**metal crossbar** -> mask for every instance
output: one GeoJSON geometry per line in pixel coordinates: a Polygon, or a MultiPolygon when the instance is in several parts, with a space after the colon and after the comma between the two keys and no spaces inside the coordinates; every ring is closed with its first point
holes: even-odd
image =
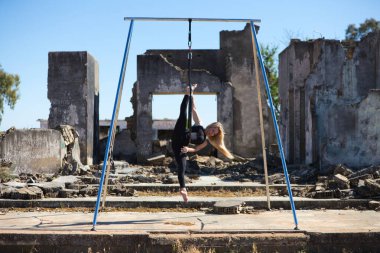
{"type": "MultiPolygon", "coordinates": [[[[248,23],[252,21],[252,22],[257,23],[261,23],[261,19],[230,19],[212,18],[192,18],[191,17],[192,21],[209,22],[244,22],[248,23]]],[[[177,18],[157,17],[124,17],[125,22],[126,21],[130,20],[141,21],[187,21],[190,19],[188,18],[177,18]]]]}

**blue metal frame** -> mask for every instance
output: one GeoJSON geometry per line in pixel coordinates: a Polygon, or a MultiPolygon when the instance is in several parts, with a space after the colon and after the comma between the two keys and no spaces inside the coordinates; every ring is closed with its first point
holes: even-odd
{"type": "MultiPolygon", "coordinates": [[[[243,22],[247,23],[251,21],[258,23],[262,22],[261,21],[260,19],[235,19],[217,18],[190,18],[193,20],[191,21],[202,22],[243,22]]],[[[145,21],[187,21],[190,19],[188,18],[181,18],[163,17],[124,17],[124,20],[128,20],[145,21]]]]}
{"type": "MultiPolygon", "coordinates": [[[[298,229],[298,224],[295,207],[292,194],[286,163],[276,117],[274,110],[273,102],[265,69],[261,53],[254,26],[254,22],[260,21],[251,19],[247,20],[231,19],[193,19],[199,21],[245,22],[250,22],[253,36],[257,51],[259,61],[264,81],[273,120],[277,139],[282,163],[284,173],[286,180],[288,193],[289,195],[292,211],[295,225],[296,225],[295,229],[298,229]]],[[[98,193],[93,222],[93,226],[92,230],[95,231],[96,229],[97,216],[99,211],[100,202],[104,181],[104,179],[108,161],[111,142],[113,134],[115,122],[116,121],[115,116],[117,113],[123,86],[128,57],[134,22],[134,18],[125,18],[125,20],[131,20],[130,23],[129,31],[125,49],[118,86],[114,107],[111,123],[109,131],[105,155],[103,161],[102,173],[98,193]]],[[[165,18],[142,18],[138,17],[139,20],[149,20],[184,21],[188,21],[190,19],[177,19],[173,18],[169,19],[165,18]]]]}
{"type": "Polygon", "coordinates": [[[292,194],[291,187],[288,174],[287,167],[283,150],[282,143],[279,131],[276,117],[274,109],[272,97],[270,91],[268,80],[266,73],[265,68],[261,54],[261,53],[254,26],[254,22],[250,21],[253,36],[255,41],[254,42],[256,46],[257,51],[260,65],[261,68],[264,81],[269,103],[273,121],[274,125],[280,153],[283,169],[286,180],[287,188],[290,200],[293,216],[295,225],[297,226],[294,228],[298,230],[298,224],[295,207],[292,194]]]}
{"type": "Polygon", "coordinates": [[[130,43],[132,35],[134,20],[132,19],[130,23],[129,31],[127,40],[125,48],[123,60],[120,74],[118,86],[115,100],[112,118],[108,136],[107,144],[105,153],[103,161],[102,172],[99,189],[98,192],[97,199],[94,216],[93,221],[93,226],[92,230],[95,232],[96,228],[97,217],[99,209],[102,190],[103,188],[104,180],[110,148],[111,141],[113,134],[115,122],[116,121],[115,116],[119,106],[120,97],[121,97],[124,80],[127,63],[128,56],[129,52],[130,43]]]}

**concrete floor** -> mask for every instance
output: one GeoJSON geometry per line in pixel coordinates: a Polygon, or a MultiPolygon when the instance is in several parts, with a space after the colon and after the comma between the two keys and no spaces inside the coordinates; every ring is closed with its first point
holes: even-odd
{"type": "MultiPolygon", "coordinates": [[[[0,252],[53,252],[57,253],[94,252],[188,252],[186,251],[176,251],[174,246],[178,241],[184,244],[195,245],[204,250],[210,249],[215,250],[210,252],[366,252],[380,252],[378,245],[380,238],[380,212],[369,210],[362,211],[350,208],[368,208],[368,200],[350,199],[311,199],[298,197],[294,197],[299,230],[295,230],[295,222],[287,196],[271,196],[272,211],[264,211],[267,205],[265,196],[242,197],[200,197],[191,195],[192,187],[210,187],[215,185],[229,187],[253,186],[253,183],[220,182],[214,177],[205,177],[199,181],[189,185],[190,203],[184,204],[180,196],[107,197],[107,207],[140,208],[191,208],[212,207],[216,201],[234,200],[243,202],[258,209],[251,214],[220,215],[201,212],[170,212],[139,212],[102,212],[97,215],[96,231],[92,231],[94,212],[62,212],[73,207],[90,209],[94,209],[96,197],[58,199],[22,200],[0,199],[0,212],[0,252]],[[37,207],[44,208],[58,208],[54,211],[36,211],[37,207]],[[12,210],[12,207],[23,207],[25,211],[21,212],[12,210]]],[[[138,184],[142,187],[149,186],[144,184],[138,184]]]]}
{"type": "MultiPolygon", "coordinates": [[[[98,213],[96,228],[98,232],[107,231],[138,231],[142,232],[157,231],[173,231],[177,232],[192,231],[213,232],[242,231],[291,231],[295,226],[293,216],[291,211],[287,210],[281,211],[258,211],[253,214],[219,215],[215,214],[206,214],[202,212],[183,213],[179,212],[156,212],[152,213],[144,212],[110,212],[98,213]]],[[[380,232],[380,212],[372,211],[340,210],[297,210],[298,228],[308,232],[333,233],[344,233],[348,232],[352,233],[363,232],[380,232]]],[[[11,211],[0,215],[0,228],[1,232],[10,231],[58,231],[62,232],[67,231],[90,231],[92,228],[94,213],[72,212],[15,212],[11,211]]]]}

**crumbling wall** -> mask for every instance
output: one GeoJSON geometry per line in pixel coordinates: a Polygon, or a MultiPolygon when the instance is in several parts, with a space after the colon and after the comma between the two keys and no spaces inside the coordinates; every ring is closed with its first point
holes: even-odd
{"type": "MultiPolygon", "coordinates": [[[[241,31],[221,31],[220,36],[220,50],[193,50],[192,71],[192,83],[198,83],[197,93],[212,93],[217,94],[217,120],[223,124],[227,134],[225,138],[226,145],[233,153],[243,156],[251,157],[261,153],[261,144],[259,116],[255,74],[252,47],[252,38],[249,24],[241,31]]],[[[145,54],[138,56],[138,79],[134,87],[134,96],[131,100],[134,108],[134,117],[128,120],[134,124],[132,131],[136,137],[138,159],[148,156],[152,153],[152,95],[161,93],[172,94],[183,93],[184,89],[183,84],[187,84],[187,50],[148,50],[145,54]]],[[[266,98],[263,82],[261,81],[265,134],[267,146],[275,141],[274,131],[269,109],[265,104],[266,98]]]]}
{"type": "Polygon", "coordinates": [[[48,81],[48,97],[51,103],[49,118],[48,122],[49,128],[54,128],[60,125],[69,125],[74,126],[79,135],[79,139],[81,155],[81,162],[84,164],[92,164],[94,159],[97,163],[97,157],[99,133],[99,97],[98,92],[99,88],[98,75],[98,64],[94,58],[87,52],[49,52],[49,58],[48,81]]]}
{"type": "Polygon", "coordinates": [[[379,143],[380,131],[380,90],[370,90],[365,98],[359,102],[350,104],[345,104],[327,105],[322,109],[327,109],[326,115],[322,117],[323,121],[321,130],[324,135],[322,140],[323,144],[321,148],[322,158],[321,163],[324,165],[335,164],[340,161],[352,167],[361,167],[365,166],[376,165],[380,163],[380,147],[379,143]]]}
{"type": "MultiPolygon", "coordinates": [[[[200,49],[196,50],[192,50],[192,69],[194,70],[198,69],[198,70],[202,69],[206,70],[223,81],[225,81],[225,62],[223,54],[221,54],[220,50],[215,49],[205,50],[200,49]]],[[[183,70],[187,70],[188,66],[188,60],[187,62],[188,54],[188,50],[170,50],[167,49],[163,50],[147,50],[144,55],[157,55],[161,54],[167,61],[183,70]]]]}
{"type": "MultiPolygon", "coordinates": [[[[233,88],[233,113],[234,117],[233,128],[234,143],[233,148],[234,152],[242,156],[248,157],[252,157],[262,153],[258,98],[256,84],[256,75],[253,54],[251,29],[248,23],[242,31],[222,31],[220,34],[220,46],[224,61],[224,66],[226,80],[232,84],[233,88]]],[[[273,125],[269,108],[265,102],[267,98],[260,66],[258,66],[264,123],[266,147],[276,142],[273,125]]]]}
{"type": "Polygon", "coordinates": [[[344,163],[353,167],[361,167],[380,163],[380,149],[378,139],[380,135],[379,121],[378,117],[380,108],[379,90],[380,86],[380,33],[372,33],[357,43],[344,43],[334,40],[315,40],[306,42],[295,40],[280,54],[279,76],[281,112],[281,133],[288,162],[295,164],[314,163],[324,168],[332,164],[344,163]]]}
{"type": "MultiPolygon", "coordinates": [[[[143,161],[152,154],[152,139],[153,135],[152,122],[152,94],[180,94],[184,92],[185,88],[184,84],[187,83],[187,71],[182,69],[168,61],[162,54],[153,55],[153,54],[147,55],[139,55],[137,60],[138,68],[138,80],[135,84],[134,93],[137,99],[133,99],[134,103],[136,122],[136,132],[137,160],[143,161]]],[[[192,81],[198,84],[197,92],[204,93],[212,93],[217,94],[217,99],[218,113],[217,118],[224,126],[227,132],[232,132],[232,113],[231,109],[232,101],[232,88],[230,84],[222,82],[218,77],[203,69],[193,69],[192,74],[192,81]]],[[[227,148],[231,146],[232,140],[230,135],[225,138],[227,148]]]]}
{"type": "Polygon", "coordinates": [[[15,130],[8,133],[4,134],[0,140],[0,149],[1,158],[12,163],[10,167],[11,171],[16,174],[23,173],[57,173],[61,167],[63,159],[66,153],[66,147],[64,141],[60,132],[52,129],[28,129],[26,130],[15,130]]]}
{"type": "MultiPolygon", "coordinates": [[[[125,160],[129,162],[137,162],[135,161],[136,151],[136,147],[135,143],[131,138],[131,134],[130,130],[124,129],[121,131],[116,133],[113,148],[113,159],[116,160],[125,160]]],[[[100,157],[104,158],[108,138],[103,138],[100,142],[100,157]]]]}

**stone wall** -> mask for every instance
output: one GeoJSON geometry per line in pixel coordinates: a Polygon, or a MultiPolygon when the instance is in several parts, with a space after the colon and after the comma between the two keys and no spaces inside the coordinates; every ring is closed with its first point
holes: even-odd
{"type": "MultiPolygon", "coordinates": [[[[180,94],[184,92],[186,87],[184,85],[186,82],[187,72],[179,67],[172,64],[161,54],[156,55],[138,55],[138,80],[135,84],[135,88],[136,103],[135,107],[136,127],[137,160],[142,161],[152,154],[152,139],[153,135],[152,122],[152,94],[180,94]]],[[[192,72],[192,78],[193,82],[198,84],[197,92],[204,93],[210,93],[217,94],[218,115],[217,116],[218,120],[222,122],[227,132],[232,132],[232,112],[230,108],[232,104],[232,88],[230,84],[221,82],[219,78],[213,75],[209,72],[205,70],[194,69],[192,72]]],[[[227,147],[231,147],[231,135],[225,139],[227,147]]]]}
{"type": "Polygon", "coordinates": [[[334,40],[292,41],[288,47],[280,54],[279,76],[281,112],[281,135],[283,139],[285,152],[288,162],[295,164],[316,164],[321,168],[325,168],[332,164],[343,163],[353,167],[360,167],[380,163],[380,148],[379,144],[380,130],[380,91],[380,32],[370,34],[357,43],[344,43],[334,40]]]}
{"type": "MultiPolygon", "coordinates": [[[[136,153],[136,147],[135,143],[131,140],[131,135],[129,130],[125,129],[124,129],[115,134],[115,138],[113,148],[113,160],[125,160],[129,162],[137,162],[135,161],[136,153]]],[[[99,154],[101,159],[103,160],[105,153],[105,152],[108,139],[107,137],[100,140],[99,148],[100,146],[99,154]]]]}
{"type": "Polygon", "coordinates": [[[18,174],[21,173],[54,173],[58,172],[62,164],[62,160],[66,153],[66,147],[61,134],[58,130],[48,129],[28,129],[26,130],[15,130],[12,132],[5,134],[1,140],[0,138],[0,149],[1,158],[6,160],[12,162],[11,169],[12,173],[18,174]]]}
{"type": "Polygon", "coordinates": [[[79,139],[81,156],[81,162],[84,164],[91,164],[98,159],[97,149],[99,142],[99,98],[98,63],[88,52],[49,52],[49,58],[48,81],[48,97],[51,103],[49,118],[48,122],[49,128],[55,128],[59,125],[69,125],[74,126],[79,135],[79,139]]]}
{"type": "MultiPolygon", "coordinates": [[[[251,28],[247,24],[243,31],[222,31],[220,34],[220,47],[224,59],[226,80],[232,84],[234,93],[233,100],[233,109],[234,121],[233,126],[234,146],[233,144],[234,152],[242,156],[248,157],[252,157],[262,153],[258,101],[256,82],[256,75],[253,54],[251,28]]],[[[265,133],[266,147],[273,143],[277,143],[274,131],[273,122],[271,117],[270,110],[266,102],[267,97],[261,72],[260,66],[258,66],[259,74],[265,133]]]]}
{"type": "MultiPolygon", "coordinates": [[[[220,36],[221,49],[217,50],[193,50],[192,73],[192,83],[198,83],[197,93],[217,94],[217,120],[223,124],[227,134],[225,138],[226,146],[233,152],[241,156],[252,157],[261,154],[261,143],[259,117],[254,65],[252,49],[252,38],[249,24],[241,31],[221,31],[220,36]]],[[[187,81],[187,50],[149,50],[143,55],[139,55],[137,62],[138,69],[137,80],[135,84],[132,101],[134,110],[133,123],[135,127],[131,132],[136,132],[137,153],[139,161],[152,154],[152,94],[179,94],[184,92],[187,81]]],[[[263,108],[267,146],[275,141],[275,136],[269,110],[264,101],[263,108]]],[[[266,100],[265,92],[262,81],[262,101],[266,100]]]]}

